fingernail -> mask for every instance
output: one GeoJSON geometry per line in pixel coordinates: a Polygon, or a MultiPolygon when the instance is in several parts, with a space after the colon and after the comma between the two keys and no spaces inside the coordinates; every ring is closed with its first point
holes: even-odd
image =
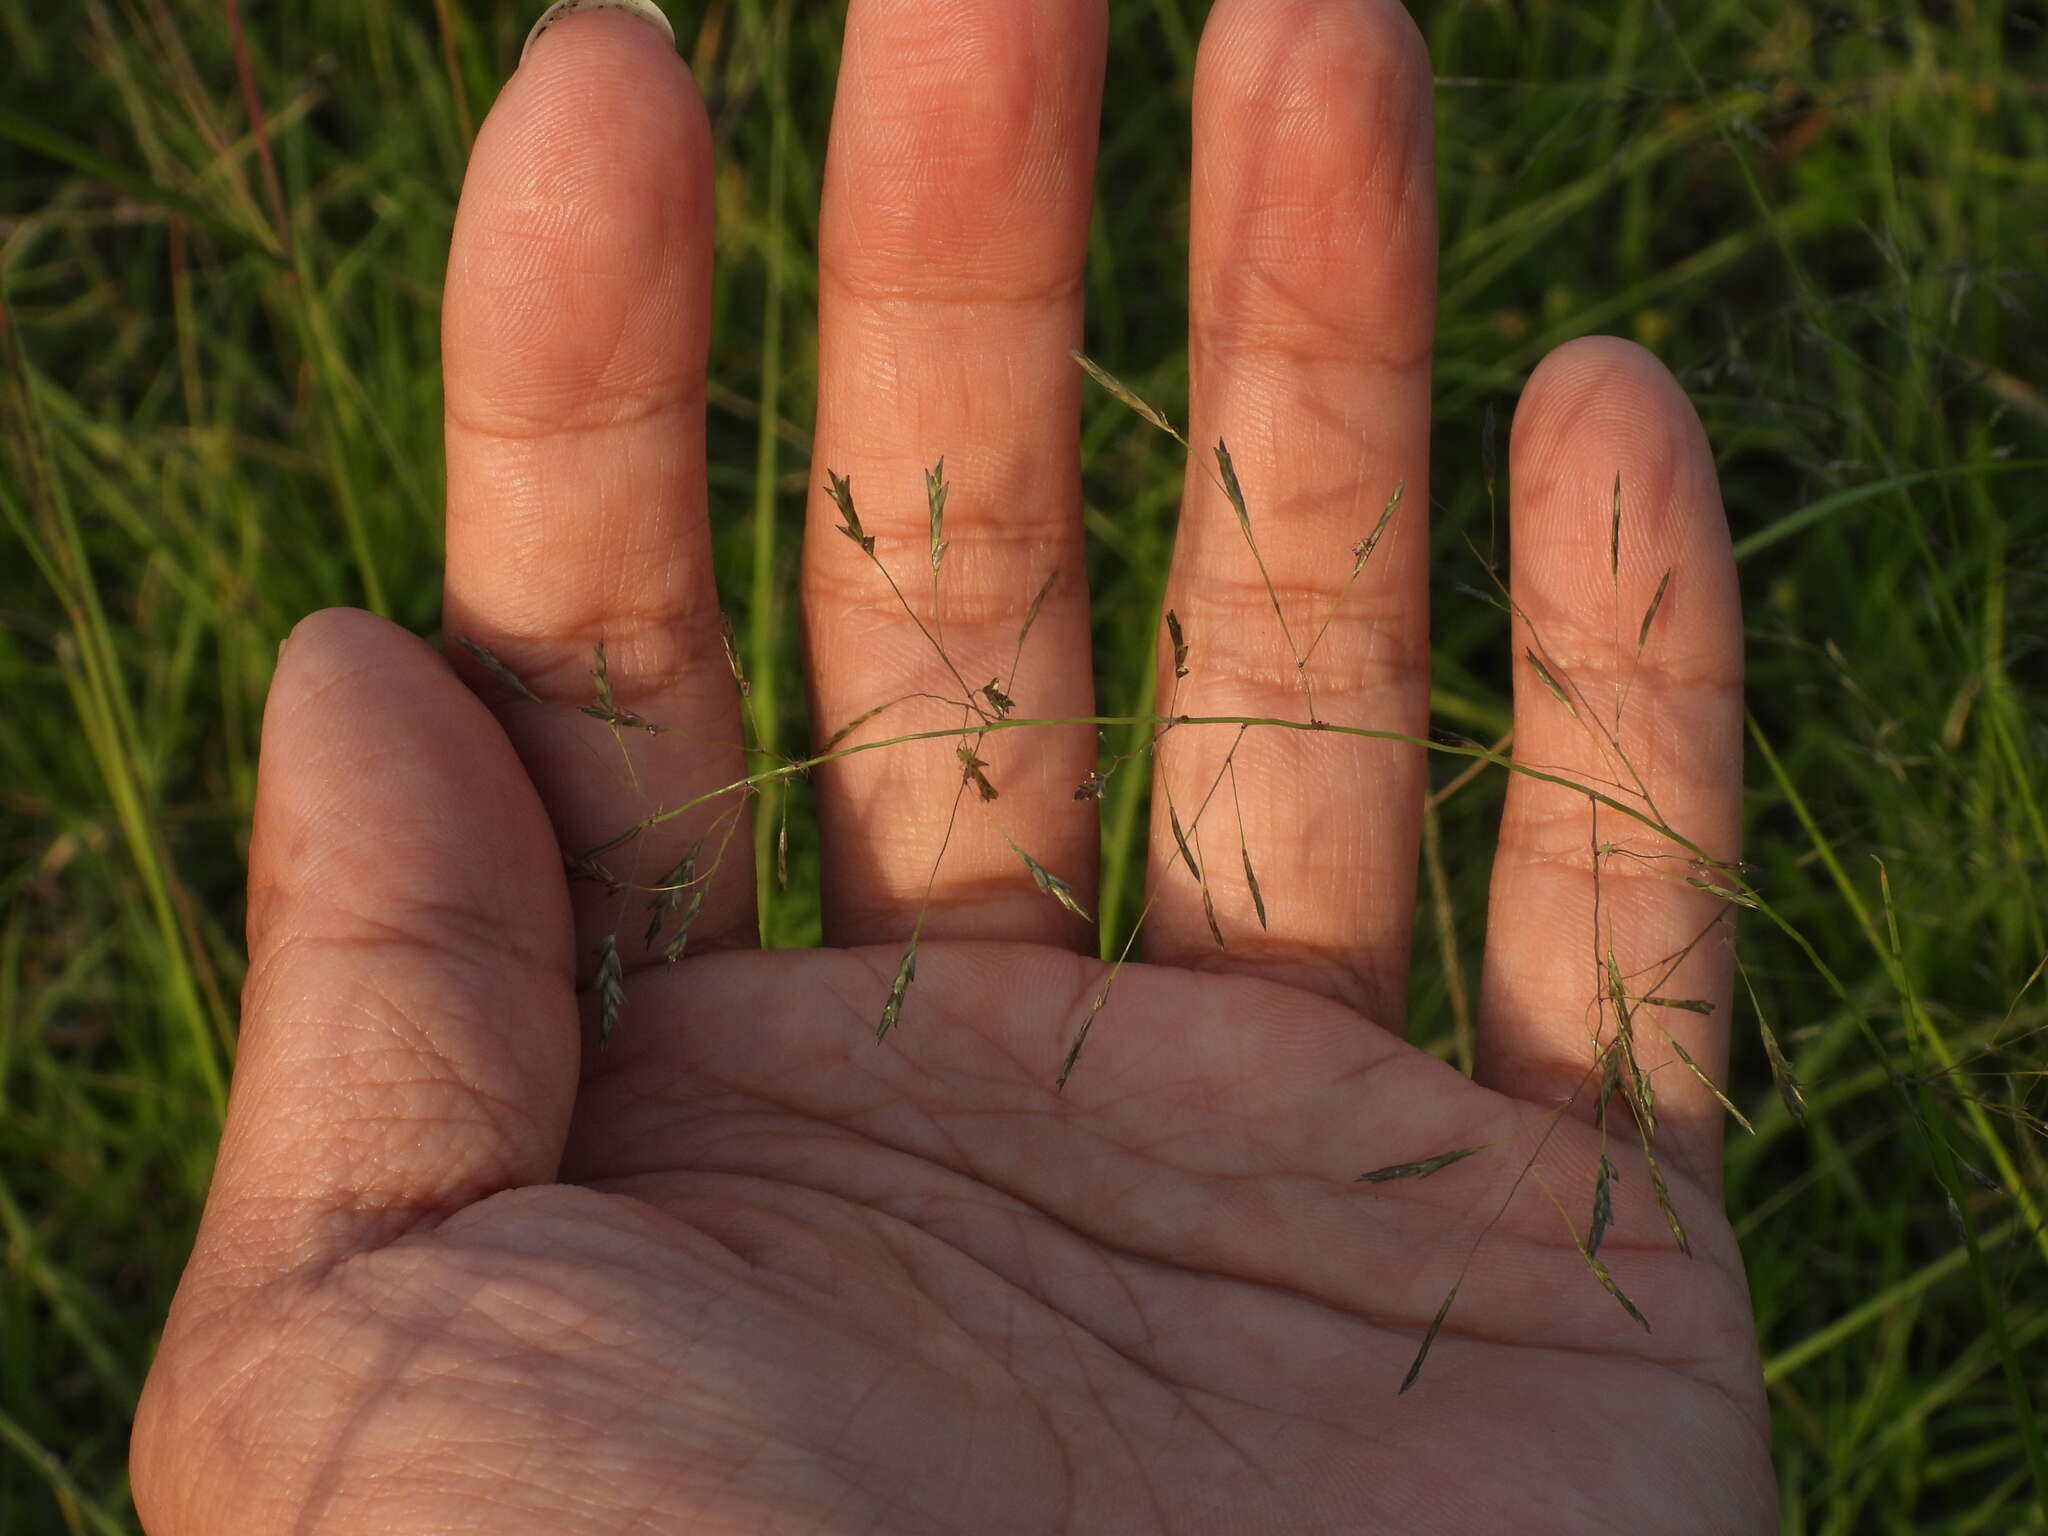
{"type": "Polygon", "coordinates": [[[676,40],[673,28],[663,11],[651,0],[556,0],[540,17],[531,30],[522,49],[521,62],[528,56],[539,38],[565,17],[580,12],[604,9],[615,9],[639,17],[659,29],[673,46],[676,40]]]}

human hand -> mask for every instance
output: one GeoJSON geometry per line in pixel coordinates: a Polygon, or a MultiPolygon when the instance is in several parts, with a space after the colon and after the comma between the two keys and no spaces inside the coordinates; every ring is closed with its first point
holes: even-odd
{"type": "MultiPolygon", "coordinates": [[[[616,7],[562,19],[507,86],[475,148],[448,273],[448,627],[502,657],[549,705],[363,614],[312,617],[282,655],[264,726],[241,1054],[212,1197],[138,1416],[134,1492],[154,1536],[218,1532],[1735,1532],[1771,1523],[1767,1425],[1740,1257],[1719,1205],[1719,1105],[1675,1051],[1720,1074],[1730,978],[1724,909],[1647,817],[1728,861],[1739,837],[1740,661],[1735,579],[1708,449],[1682,393],[1640,350],[1604,339],[1563,348],[1528,385],[1512,441],[1515,656],[1517,758],[1568,783],[1513,777],[1494,878],[1476,1083],[1401,1038],[1423,767],[1426,714],[1426,462],[1435,247],[1428,61],[1405,15],[1385,0],[1219,0],[1204,38],[1194,111],[1192,441],[1231,443],[1280,612],[1214,477],[1191,472],[1169,595],[1191,647],[1169,714],[1309,719],[1295,662],[1314,627],[1315,719],[1382,733],[1176,725],[1159,741],[1158,773],[1186,817],[1232,772],[1265,910],[1238,871],[1237,811],[1205,820],[1185,861],[1157,793],[1146,964],[1126,967],[1064,1092],[1053,1077],[1107,979],[1080,921],[1034,886],[1019,847],[1093,903],[1093,727],[991,730],[977,748],[1000,800],[964,795],[957,737],[845,756],[818,768],[829,951],[758,952],[743,800],[712,797],[608,856],[639,885],[737,828],[673,967],[623,929],[627,1016],[603,1052],[577,970],[621,923],[622,894],[562,878],[562,853],[747,773],[709,562],[702,411],[709,308],[711,141],[690,77],[659,34],[616,7]],[[1642,1091],[1594,1128],[1613,1035],[1607,956],[1630,1002],[1681,1254],[1624,1131],[1642,1091]],[[1602,1258],[1648,1332],[1597,1282],[1581,1249],[1604,1148],[1616,1170],[1602,1258]],[[600,639],[618,703],[674,731],[623,735],[579,713],[600,639]],[[871,1038],[909,937],[921,925],[917,975],[887,1042],[871,1038]],[[1342,607],[1349,552],[1399,482],[1406,495],[1342,607]],[[1432,1175],[1360,1183],[1361,1172],[1482,1147],[1432,1175]],[[1412,1391],[1398,1391],[1454,1279],[1460,1288],[1412,1391]]],[[[1082,273],[1103,62],[1104,0],[854,0],[826,179],[816,477],[803,574],[810,681],[819,734],[915,693],[848,741],[960,726],[962,688],[1007,673],[1020,716],[1091,715],[1076,438],[1082,273]],[[909,576],[927,561],[923,470],[944,454],[951,486],[943,582],[888,584],[836,530],[824,472],[851,473],[883,563],[909,576]],[[948,663],[915,624],[935,600],[948,663]],[[1021,654],[1024,612],[1057,572],[1021,654]]]]}

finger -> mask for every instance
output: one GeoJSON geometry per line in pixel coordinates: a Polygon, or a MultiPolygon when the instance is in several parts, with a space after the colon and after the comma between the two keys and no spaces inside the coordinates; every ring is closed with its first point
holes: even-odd
{"type": "MultiPolygon", "coordinates": [[[[571,10],[540,30],[480,134],[465,183],[446,288],[444,335],[449,486],[445,620],[452,658],[493,705],[533,779],[566,850],[575,854],[743,774],[735,683],[724,648],[707,528],[703,409],[711,264],[710,136],[702,103],[668,39],[636,11],[616,7],[571,10]],[[601,642],[612,706],[671,730],[659,735],[580,712],[602,707],[592,669],[601,642]],[[524,698],[452,641],[477,640],[548,703],[524,698]]],[[[716,868],[686,939],[694,946],[752,939],[752,875],[742,807],[729,796],[672,820],[599,860],[627,889],[580,881],[576,889],[582,955],[614,933],[629,964],[668,948],[701,888],[694,886],[659,925],[647,887],[664,884],[694,847],[693,877],[716,868]]]]}
{"type": "MultiPolygon", "coordinates": [[[[1556,350],[1531,377],[1513,423],[1511,527],[1516,760],[1606,793],[1723,862],[1739,855],[1742,661],[1738,587],[1710,449],[1688,401],[1671,376],[1641,348],[1610,338],[1589,338],[1556,350]]],[[[1601,1098],[1593,1063],[1625,1021],[1663,1145],[1707,1171],[1719,1152],[1720,1107],[1684,1055],[1717,1083],[1724,1074],[1731,964],[1729,907],[1690,880],[1717,878],[1676,840],[1570,789],[1517,774],[1510,780],[1492,886],[1477,1076],[1503,1091],[1591,1116],[1601,1098]],[[1651,1003],[1648,999],[1682,1000],[1709,1013],[1651,1003]]]]}
{"type": "MultiPolygon", "coordinates": [[[[1191,256],[1192,440],[1195,444],[1168,597],[1187,640],[1186,676],[1178,679],[1170,643],[1160,665],[1170,715],[1280,717],[1420,735],[1426,727],[1428,399],[1436,253],[1430,75],[1425,47],[1402,9],[1386,0],[1223,0],[1211,14],[1197,71],[1191,256]],[[1226,441],[1243,490],[1256,552],[1218,476],[1216,443],[1226,441]]],[[[1150,955],[1165,962],[1268,975],[1335,996],[1391,1023],[1402,1016],[1423,773],[1418,748],[1351,737],[1208,726],[1172,728],[1163,739],[1155,778],[1150,955]]]]}
{"type": "MultiPolygon", "coordinates": [[[[1000,708],[981,689],[992,681],[1021,717],[1085,717],[1093,707],[1078,479],[1079,372],[1068,354],[1081,343],[1082,282],[1106,40],[1104,0],[856,0],[849,15],[822,210],[819,414],[803,594],[816,731],[826,741],[873,709],[890,706],[843,739],[847,745],[963,725],[1000,708]],[[848,477],[875,559],[835,531],[842,516],[825,489],[828,471],[848,477]],[[948,486],[941,569],[933,573],[925,472],[943,457],[948,486]],[[1026,618],[1048,579],[1052,583],[1020,648],[1026,618]]],[[[1091,808],[1073,795],[1093,764],[1093,732],[1076,727],[1004,731],[970,747],[984,765],[973,788],[952,739],[889,747],[835,763],[820,773],[825,931],[835,944],[893,940],[910,932],[931,893],[924,933],[1084,943],[1087,930],[1035,888],[1019,847],[1089,899],[1099,832],[1091,808]]]]}
{"type": "Polygon", "coordinates": [[[568,900],[550,826],[502,730],[447,665],[419,640],[368,614],[335,609],[302,622],[283,651],[265,715],[250,870],[249,970],[229,1113],[194,1265],[247,1285],[370,1247],[493,1192],[554,1178],[577,1081],[577,1020],[568,900]]]}

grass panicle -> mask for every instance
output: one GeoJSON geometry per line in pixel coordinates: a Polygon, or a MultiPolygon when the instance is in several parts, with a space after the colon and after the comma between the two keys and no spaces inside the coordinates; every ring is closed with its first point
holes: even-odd
{"type": "MultiPolygon", "coordinates": [[[[2048,331],[2038,324],[2042,36],[2017,0],[1864,26],[1770,3],[1604,8],[1571,0],[1479,26],[1468,7],[1428,7],[1445,212],[1430,494],[1331,540],[1337,576],[1430,512],[1434,679],[1425,873],[1437,937],[1409,975],[1410,1039],[1466,1061],[1499,785],[1509,773],[1590,799],[1607,833],[1592,876],[1676,880],[1741,928],[1734,1052],[1714,1086],[1755,1133],[1728,1143],[1726,1185],[1759,1318],[1788,1529],[1968,1536],[2041,1525],[2048,1503],[2032,1360],[2048,1338],[2041,1047],[2048,1034],[2048,803],[2040,763],[2038,484],[2048,461],[2048,331]],[[1582,592],[1608,586],[1618,677],[1575,675],[1507,595],[1508,417],[1519,382],[1559,340],[1597,330],[1634,336],[1671,364],[1715,446],[1746,605],[1751,762],[1744,831],[1758,874],[1683,846],[1617,749],[1636,662],[1690,621],[1684,572],[1652,568],[1646,485],[1596,473],[1582,592]],[[1510,684],[1528,669],[1595,744],[1597,772],[1512,761],[1510,684]],[[1572,232],[1606,232],[1596,265],[1572,232]]],[[[477,104],[517,53],[518,26],[477,7],[308,4],[207,27],[157,2],[83,9],[84,52],[27,0],[0,0],[0,103],[0,214],[0,577],[9,621],[0,678],[25,729],[0,735],[0,996],[6,1000],[0,1355],[0,1530],[131,1532],[119,1435],[199,1212],[226,1091],[260,709],[280,634],[311,608],[356,603],[425,630],[437,609],[442,450],[438,290],[477,104]]],[[[813,769],[860,751],[991,751],[999,733],[1053,724],[992,660],[923,694],[944,731],[888,731],[890,701],[808,752],[790,745],[804,705],[791,565],[810,502],[803,401],[816,381],[809,249],[843,8],[681,1],[671,12],[735,176],[723,179],[706,442],[728,658],[741,702],[745,771],[563,860],[579,901],[610,913],[611,950],[585,956],[596,1031],[617,1030],[639,961],[682,955],[729,835],[751,844],[764,943],[817,939],[813,769]]],[[[1086,282],[1092,346],[1144,362],[1136,390],[1087,358],[1082,463],[1103,716],[1100,760],[1075,795],[1103,806],[1102,983],[1059,1045],[1065,1085],[1149,914],[1146,778],[1189,730],[1381,740],[1316,713],[1310,665],[1338,607],[1286,610],[1301,708],[1252,725],[1183,708],[1192,657],[1157,625],[1184,472],[1229,500],[1215,457],[1172,423],[1190,397],[1184,253],[1156,235],[1186,207],[1186,165],[1161,152],[1159,111],[1192,91],[1198,28],[1170,6],[1111,7],[1103,155],[1119,194],[1098,206],[1086,282]]],[[[1643,963],[1614,884],[1585,971],[1596,1123],[1647,1098],[1618,1040],[1605,956],[1615,951],[1633,1035],[1668,1087],[1701,1078],[1694,989],[1643,963]]],[[[918,573],[913,611],[943,654],[934,592],[958,572],[962,512],[933,461],[900,549],[874,544],[844,481],[838,526],[879,569],[918,573]]],[[[610,704],[561,692],[584,658],[521,646],[510,677],[466,646],[456,658],[500,711],[592,707],[630,770],[643,746],[621,652],[610,704]]],[[[1306,900],[1246,821],[1232,762],[1245,897],[1212,889],[1222,932],[1306,900]]],[[[1220,834],[1182,788],[1182,830],[1213,880],[1220,834]]],[[[1250,457],[1232,466],[1253,534],[1272,529],[1250,457]]],[[[1458,1272],[1401,1385],[1413,1388],[1460,1294],[1458,1272]]],[[[961,764],[953,818],[992,815],[961,764]]],[[[1625,1287],[1638,1254],[1586,1243],[1625,1287]]],[[[1598,1188],[1561,1192],[1578,1231],[1598,1188]]]]}

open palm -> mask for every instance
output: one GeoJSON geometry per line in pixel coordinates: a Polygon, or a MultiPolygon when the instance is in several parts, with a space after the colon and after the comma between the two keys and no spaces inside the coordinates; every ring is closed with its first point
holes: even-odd
{"type": "MultiPolygon", "coordinates": [[[[531,49],[477,143],[448,275],[449,621],[521,680],[352,612],[308,619],[283,653],[265,724],[242,1047],[213,1196],[138,1417],[135,1494],[151,1532],[744,1532],[1747,1531],[1772,1519],[1765,1415],[1739,1253],[1720,1211],[1717,1103],[1730,965],[1718,900],[1645,813],[1719,860],[1737,851],[1740,664],[1734,577],[1707,448],[1682,394],[1650,358],[1616,341],[1577,342],[1545,362],[1517,412],[1512,472],[1518,759],[1558,779],[1514,779],[1498,854],[1475,1083],[1401,1038],[1424,764],[1412,744],[1329,731],[1176,724],[1158,740],[1146,961],[1112,973],[1020,853],[1093,905],[1095,729],[1053,724],[885,745],[819,767],[827,950],[760,953],[745,800],[706,798],[604,854],[604,878],[564,882],[562,858],[744,776],[742,715],[711,581],[703,425],[712,177],[703,109],[665,38],[618,4],[574,7],[531,49]],[[1598,1129],[1602,1051],[1628,1011],[1671,1221],[1621,1107],[1598,1129]],[[688,955],[665,961],[682,900],[648,941],[649,887],[689,882],[688,955]],[[613,938],[627,1001],[608,1047],[597,1038],[613,938]],[[886,1042],[873,1037],[914,932],[918,964],[886,1042]],[[1600,1283],[1585,1255],[1596,1188],[1608,1193],[1600,1283]],[[597,643],[619,716],[587,717],[597,643]],[[1478,1148],[1419,1177],[1359,1176],[1478,1148]],[[1091,1020],[1087,1049],[1062,1091],[1059,1065],[1091,1020]]],[[[809,678],[818,735],[850,745],[955,729],[984,677],[1033,719],[1093,713],[1077,464],[1080,302],[1105,32],[1103,0],[854,0],[825,183],[815,494],[803,564],[809,678]],[[876,559],[840,535],[825,471],[850,476],[876,559]],[[938,573],[923,475],[943,455],[950,487],[938,573]]],[[[1191,472],[1168,594],[1187,652],[1162,646],[1170,715],[1275,718],[1419,737],[1426,728],[1428,391],[1435,252],[1428,64],[1405,16],[1380,0],[1219,0],[1207,25],[1195,103],[1191,289],[1194,442],[1226,441],[1256,520],[1259,564],[1217,476],[1191,472]],[[1398,483],[1404,496],[1349,592],[1353,555],[1398,483]]]]}

